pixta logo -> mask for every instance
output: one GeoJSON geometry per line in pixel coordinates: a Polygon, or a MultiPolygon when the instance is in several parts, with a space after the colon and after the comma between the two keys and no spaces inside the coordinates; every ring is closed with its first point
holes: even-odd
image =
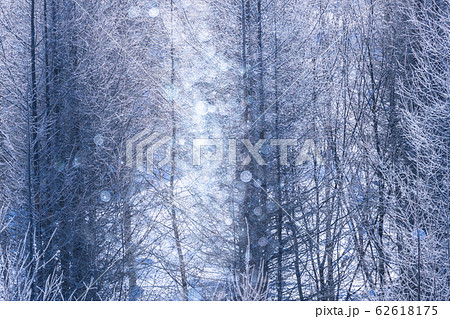
{"type": "Polygon", "coordinates": [[[144,171],[144,162],[145,160],[147,173],[151,172],[155,166],[161,167],[170,163],[171,146],[167,145],[171,140],[171,136],[164,136],[157,132],[153,132],[149,129],[145,129],[126,141],[126,165],[131,168],[136,168],[140,171],[144,171]],[[166,145],[166,149],[165,156],[162,160],[155,164],[154,161],[156,151],[166,145]],[[134,154],[136,154],[135,161],[134,160],[134,154]]]}
{"type": "MultiPolygon", "coordinates": [[[[298,148],[300,142],[296,139],[261,139],[254,143],[247,139],[203,138],[192,139],[191,143],[183,143],[191,146],[192,164],[194,167],[198,167],[206,163],[213,162],[231,165],[238,165],[247,166],[254,160],[257,165],[264,166],[268,165],[268,156],[275,154],[278,158],[279,164],[283,166],[293,165],[300,166],[308,162],[316,163],[318,165],[323,165],[323,160],[320,151],[313,140],[308,139],[303,143],[301,148],[296,153],[289,149],[298,148]],[[243,159],[238,160],[238,149],[245,152],[243,159]]],[[[146,166],[147,173],[149,173],[156,167],[162,167],[170,163],[172,148],[172,144],[177,145],[181,143],[171,143],[172,137],[146,129],[126,141],[126,162],[128,167],[144,171],[144,162],[146,166]],[[157,153],[166,155],[156,163],[155,158],[157,153]]]]}

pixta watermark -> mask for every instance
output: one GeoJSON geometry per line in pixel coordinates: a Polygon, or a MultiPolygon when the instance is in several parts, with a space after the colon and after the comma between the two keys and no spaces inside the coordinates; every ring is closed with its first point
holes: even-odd
{"type": "Polygon", "coordinates": [[[253,143],[248,139],[226,138],[193,138],[189,143],[184,139],[174,142],[172,137],[146,129],[126,141],[126,163],[128,167],[144,171],[144,163],[148,174],[156,168],[170,164],[172,156],[172,151],[173,145],[178,145],[183,144],[191,148],[190,152],[193,167],[198,167],[211,162],[221,163],[231,165],[237,165],[248,166],[253,160],[257,165],[264,166],[268,165],[268,162],[276,157],[280,165],[285,166],[293,165],[300,166],[308,162],[316,163],[318,165],[323,165],[323,159],[320,151],[312,139],[307,139],[300,145],[298,139],[260,139],[253,143]],[[247,153],[242,156],[243,152],[247,153]]]}

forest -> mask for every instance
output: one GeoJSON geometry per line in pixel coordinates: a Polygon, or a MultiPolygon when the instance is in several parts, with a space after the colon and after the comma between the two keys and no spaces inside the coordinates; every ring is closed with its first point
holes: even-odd
{"type": "Polygon", "coordinates": [[[0,0],[0,300],[29,301],[265,301],[450,300],[450,96],[450,0],[0,0]]]}

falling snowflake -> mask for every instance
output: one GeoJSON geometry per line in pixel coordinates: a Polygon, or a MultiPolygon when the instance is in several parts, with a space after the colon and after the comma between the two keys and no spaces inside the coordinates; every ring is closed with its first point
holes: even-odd
{"type": "Polygon", "coordinates": [[[151,18],[155,18],[159,16],[160,12],[160,10],[158,8],[154,7],[155,8],[151,8],[148,12],[148,14],[151,18]]]}
{"type": "Polygon", "coordinates": [[[201,42],[205,42],[210,40],[211,36],[208,31],[204,30],[203,30],[198,33],[198,40],[201,42]]]}
{"type": "Polygon", "coordinates": [[[75,157],[73,161],[73,167],[75,168],[80,166],[81,164],[81,159],[79,157],[75,157]]]}
{"type": "Polygon", "coordinates": [[[216,52],[217,52],[215,47],[212,45],[210,45],[204,48],[204,52],[208,58],[213,58],[215,56],[216,52]]]}
{"type": "Polygon", "coordinates": [[[261,148],[260,152],[265,155],[270,155],[272,150],[268,143],[265,143],[261,148]]]}
{"type": "Polygon", "coordinates": [[[223,72],[228,70],[229,68],[229,67],[228,63],[224,61],[220,61],[218,64],[218,66],[219,70],[223,72]]]}
{"type": "Polygon", "coordinates": [[[111,196],[110,192],[106,191],[102,191],[100,195],[100,199],[104,202],[106,203],[110,201],[111,200],[111,196]]]}
{"type": "Polygon", "coordinates": [[[209,105],[208,109],[208,113],[213,113],[217,111],[217,107],[214,105],[209,105]]]}
{"type": "Polygon", "coordinates": [[[94,143],[98,146],[102,146],[104,144],[104,140],[103,136],[99,134],[100,135],[96,135],[94,138],[94,143]]]}
{"type": "Polygon", "coordinates": [[[192,4],[192,0],[180,0],[180,3],[182,7],[186,8],[190,7],[193,3],[192,4]]]}
{"type": "Polygon", "coordinates": [[[258,241],[259,246],[263,247],[267,245],[268,243],[268,239],[265,237],[261,237],[258,241]]]}
{"type": "Polygon", "coordinates": [[[206,102],[202,101],[198,101],[195,106],[195,110],[198,115],[204,116],[204,115],[208,114],[208,106],[206,102]]]}
{"type": "Polygon", "coordinates": [[[231,226],[233,223],[232,219],[231,218],[227,218],[226,220],[225,218],[225,223],[227,226],[231,226]]]}
{"type": "Polygon", "coordinates": [[[261,187],[262,185],[261,181],[258,179],[259,180],[255,180],[254,183],[255,187],[261,187]]]}
{"type": "Polygon", "coordinates": [[[139,17],[141,13],[140,10],[141,9],[137,6],[134,6],[130,8],[128,12],[128,16],[133,19],[139,17]]]}
{"type": "Polygon", "coordinates": [[[167,85],[164,91],[164,96],[165,96],[167,100],[171,101],[176,100],[179,95],[179,89],[171,85],[167,85]]]}
{"type": "Polygon", "coordinates": [[[66,166],[66,165],[65,161],[61,160],[57,162],[52,166],[59,172],[65,171],[64,170],[66,166]]]}
{"type": "MultiPolygon", "coordinates": [[[[238,182],[236,186],[238,190],[243,191],[246,189],[246,184],[243,182],[238,182]]],[[[244,193],[240,192],[236,195],[242,194],[244,193]]]]}
{"type": "Polygon", "coordinates": [[[251,181],[252,179],[252,173],[248,171],[244,171],[240,174],[240,178],[243,182],[247,183],[251,181]]]}
{"type": "Polygon", "coordinates": [[[262,214],[262,208],[260,207],[256,207],[254,210],[254,214],[257,216],[261,216],[262,214]]]}

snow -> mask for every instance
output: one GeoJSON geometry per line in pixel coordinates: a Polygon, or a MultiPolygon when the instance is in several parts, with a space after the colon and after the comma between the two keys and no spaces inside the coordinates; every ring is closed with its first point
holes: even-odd
{"type": "Polygon", "coordinates": [[[134,6],[130,8],[128,12],[128,16],[133,19],[134,19],[140,16],[141,14],[141,10],[139,6],[134,6]]]}
{"type": "Polygon", "coordinates": [[[100,193],[100,197],[101,201],[105,202],[106,203],[110,202],[111,198],[111,193],[108,191],[103,191],[100,193]]]}
{"type": "Polygon", "coordinates": [[[260,239],[259,237],[258,244],[258,245],[262,247],[267,246],[268,242],[268,239],[265,237],[261,237],[260,239]]]}
{"type": "Polygon", "coordinates": [[[248,171],[244,171],[240,174],[240,178],[243,182],[247,183],[251,181],[252,179],[252,173],[248,171]]]}
{"type": "Polygon", "coordinates": [[[148,14],[151,18],[155,18],[159,16],[160,12],[160,10],[158,8],[154,7],[155,8],[151,8],[148,12],[148,14]]]}
{"type": "Polygon", "coordinates": [[[95,136],[93,140],[94,140],[94,143],[98,146],[102,146],[104,143],[104,137],[100,134],[99,134],[95,136]]]}
{"type": "Polygon", "coordinates": [[[209,107],[207,102],[203,101],[197,101],[195,105],[195,110],[198,115],[203,116],[207,115],[208,113],[208,109],[209,107]]]}

